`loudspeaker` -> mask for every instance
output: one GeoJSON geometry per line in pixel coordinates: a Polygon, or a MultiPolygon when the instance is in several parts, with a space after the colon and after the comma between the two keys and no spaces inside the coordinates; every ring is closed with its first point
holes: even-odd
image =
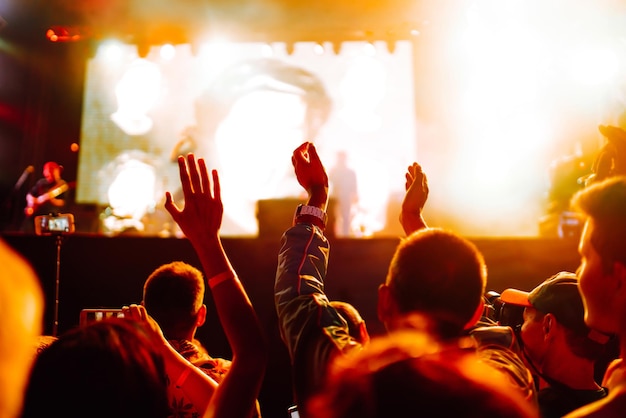
{"type": "MultiPolygon", "coordinates": [[[[292,226],[295,212],[298,205],[306,203],[306,199],[298,198],[281,198],[279,199],[266,199],[257,201],[256,215],[258,223],[259,237],[264,238],[280,238],[287,229],[292,226]]],[[[335,217],[332,210],[333,198],[329,202],[327,213],[328,217],[325,233],[327,237],[332,236],[334,232],[335,217]]]]}

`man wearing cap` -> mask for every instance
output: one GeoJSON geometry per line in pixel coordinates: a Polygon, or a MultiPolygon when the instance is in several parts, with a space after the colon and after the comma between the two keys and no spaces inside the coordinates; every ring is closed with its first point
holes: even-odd
{"type": "Polygon", "coordinates": [[[595,382],[595,363],[603,354],[608,337],[587,327],[584,321],[584,311],[576,274],[568,272],[560,272],[549,278],[530,292],[513,289],[507,289],[501,293],[501,301],[505,304],[524,306],[523,323],[518,331],[518,335],[527,365],[536,377],[538,388],[538,401],[542,418],[560,417],[584,405],[603,398],[607,395],[607,391],[595,382]]]}

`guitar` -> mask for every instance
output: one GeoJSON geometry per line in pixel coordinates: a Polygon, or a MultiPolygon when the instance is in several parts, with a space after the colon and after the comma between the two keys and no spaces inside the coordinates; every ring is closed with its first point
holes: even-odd
{"type": "Polygon", "coordinates": [[[60,185],[39,196],[35,197],[29,194],[26,197],[27,203],[24,212],[27,216],[32,216],[40,206],[49,201],[55,198],[74,187],[76,182],[69,182],[60,185]]]}

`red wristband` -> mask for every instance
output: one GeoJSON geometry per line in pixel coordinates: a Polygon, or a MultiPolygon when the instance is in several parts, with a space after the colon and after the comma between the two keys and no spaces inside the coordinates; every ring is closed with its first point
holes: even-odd
{"type": "Polygon", "coordinates": [[[210,288],[212,289],[219,285],[220,284],[228,280],[234,279],[236,277],[234,272],[230,270],[223,272],[216,275],[208,279],[208,283],[210,288]]]}

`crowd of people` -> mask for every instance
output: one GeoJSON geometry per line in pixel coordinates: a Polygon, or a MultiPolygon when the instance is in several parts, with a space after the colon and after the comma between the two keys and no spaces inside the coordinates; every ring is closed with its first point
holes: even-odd
{"type": "MultiPolygon", "coordinates": [[[[405,195],[398,218],[407,236],[401,239],[389,264],[387,276],[378,288],[377,314],[387,333],[371,337],[357,309],[346,302],[329,299],[324,290],[331,248],[325,232],[329,197],[329,175],[312,142],[304,142],[293,151],[291,159],[297,181],[309,198],[296,208],[292,226],[281,236],[274,291],[279,332],[290,357],[293,387],[293,408],[301,417],[324,418],[411,416],[448,417],[619,417],[626,407],[626,264],[626,178],[619,172],[601,172],[572,197],[572,207],[585,221],[579,244],[581,262],[577,272],[557,272],[534,289],[505,289],[498,298],[501,308],[514,306],[524,313],[518,322],[503,321],[489,309],[487,265],[476,245],[453,231],[427,225],[423,212],[430,193],[427,178],[418,162],[410,165],[405,174],[405,195]]],[[[5,267],[0,278],[0,312],[4,314],[0,343],[0,418],[45,416],[136,417],[262,417],[263,406],[258,399],[268,363],[269,345],[253,306],[224,249],[220,236],[224,210],[218,171],[208,169],[205,160],[190,153],[177,159],[184,203],[167,191],[164,207],[192,245],[201,264],[201,269],[180,261],[166,261],[145,280],[141,303],[124,306],[122,315],[79,325],[42,344],[43,295],[34,271],[19,254],[0,241],[0,259],[5,267]],[[211,293],[219,319],[232,351],[232,359],[214,358],[196,338],[196,330],[205,323],[207,312],[204,300],[207,288],[211,293]]]]}

